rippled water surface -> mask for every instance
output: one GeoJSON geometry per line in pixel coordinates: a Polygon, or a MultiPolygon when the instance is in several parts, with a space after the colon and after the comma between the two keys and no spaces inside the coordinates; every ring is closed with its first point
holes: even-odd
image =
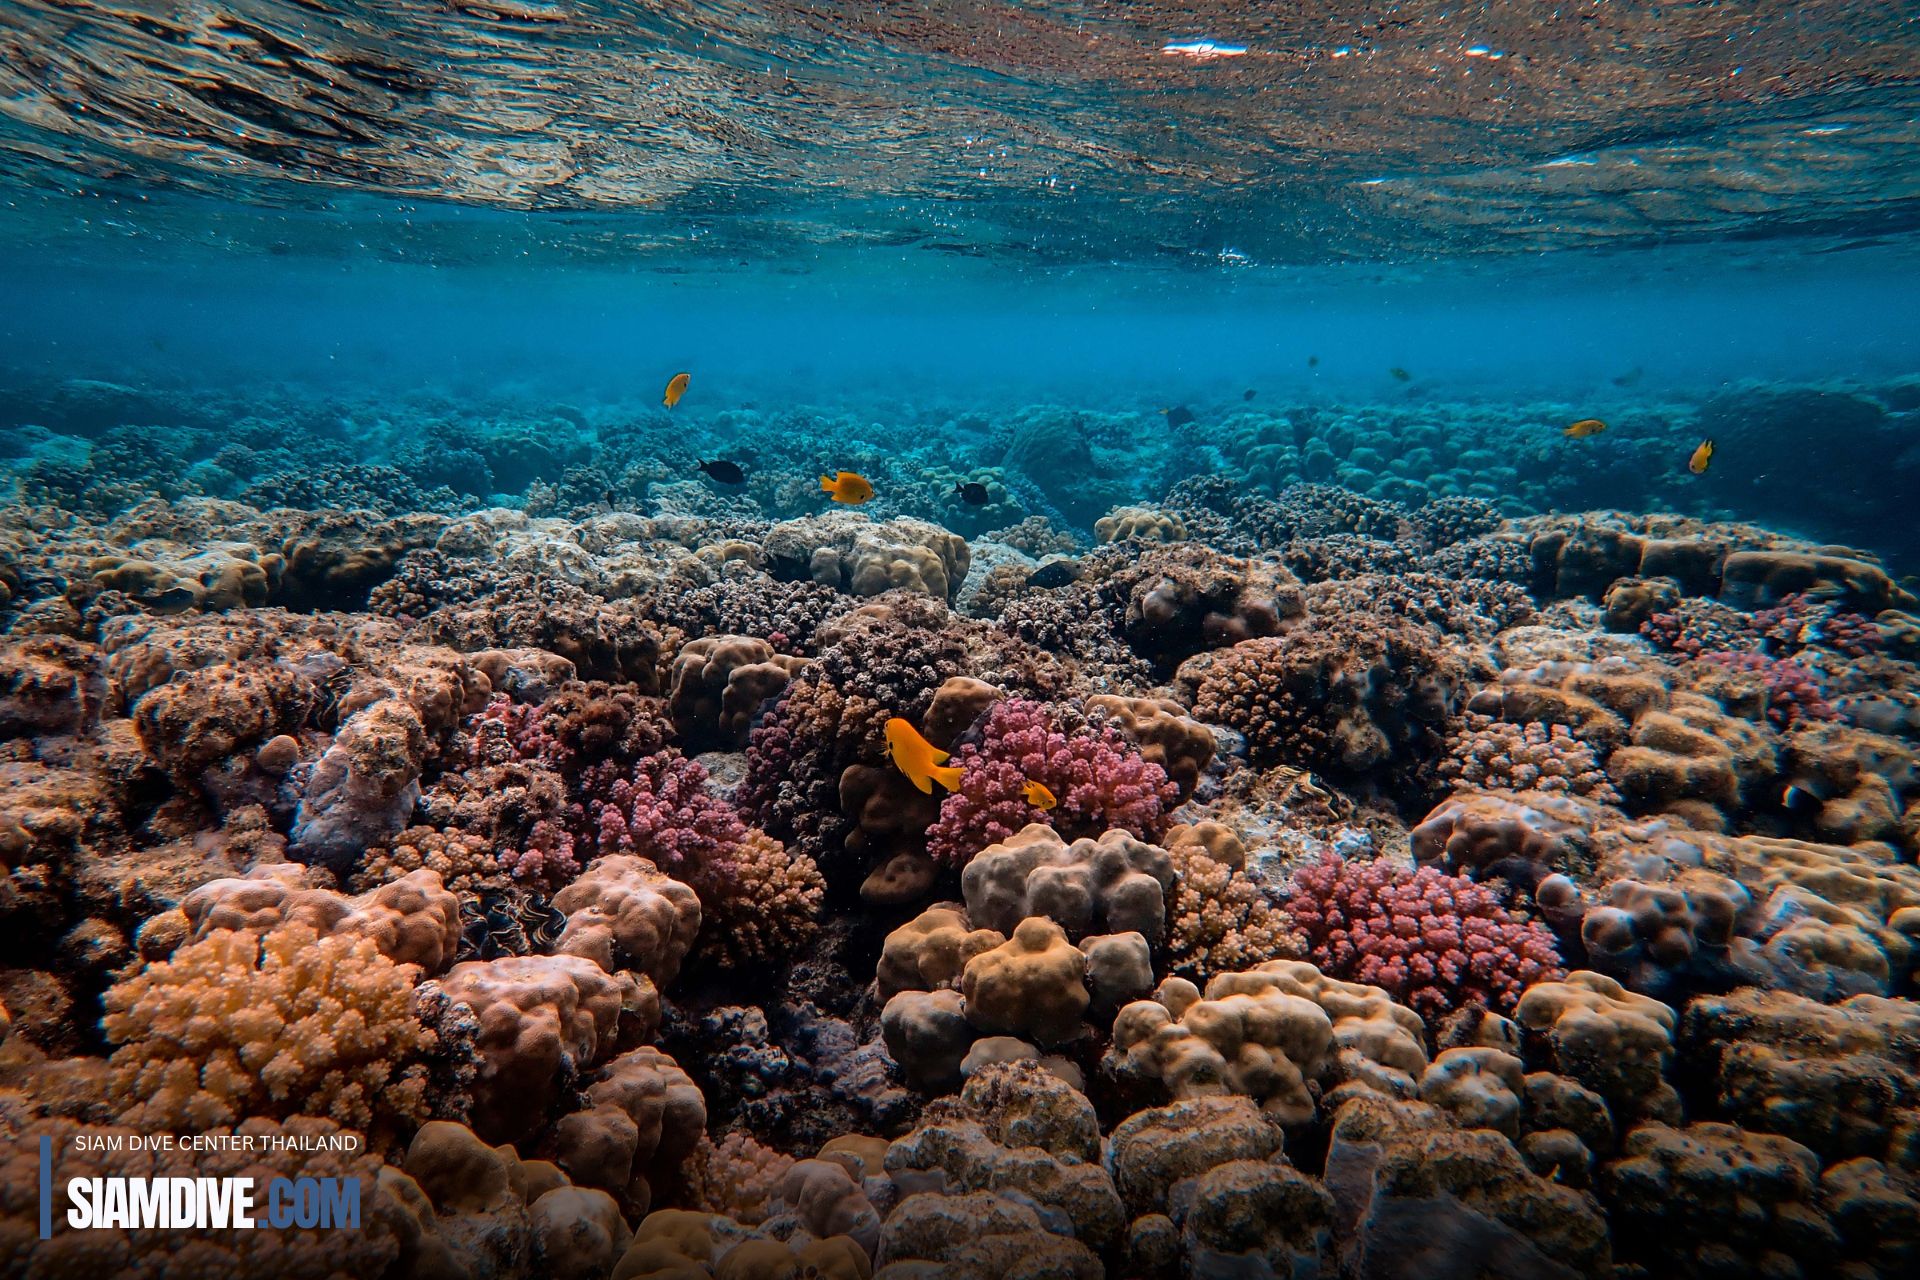
{"type": "MultiPolygon", "coordinates": [[[[9,0],[0,7],[0,173],[38,234],[72,233],[75,196],[101,215],[132,194],[192,191],[268,208],[362,213],[355,199],[564,214],[529,234],[574,256],[658,251],[767,257],[843,245],[912,246],[1032,262],[1298,263],[1434,252],[1507,252],[1816,234],[1841,240],[1905,232],[1920,214],[1919,29],[1913,5],[1859,0],[1753,3],[1234,3],[625,3],[618,0],[176,3],[159,0],[9,0]]],[[[220,234],[284,244],[299,230],[236,217],[220,234]]],[[[459,250],[402,227],[373,233],[449,257],[459,250]]],[[[181,232],[205,234],[196,213],[168,210],[181,232]]]]}

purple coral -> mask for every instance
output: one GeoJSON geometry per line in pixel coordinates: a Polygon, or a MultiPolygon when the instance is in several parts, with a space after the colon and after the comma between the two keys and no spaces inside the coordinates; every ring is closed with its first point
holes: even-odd
{"type": "Polygon", "coordinates": [[[1177,802],[1177,788],[1159,766],[1144,759],[1111,725],[1069,733],[1045,704],[1009,698],[996,704],[985,720],[980,742],[963,744],[952,762],[962,769],[961,787],[946,798],[928,836],[928,853],[945,862],[964,863],[987,845],[1005,839],[1035,821],[1046,822],[1069,839],[1118,827],[1144,839],[1154,839],[1166,829],[1168,813],[1177,802]],[[1045,811],[1027,801],[1023,791],[1030,780],[1044,785],[1058,801],[1055,808],[1045,811]]]}
{"type": "Polygon", "coordinates": [[[1793,660],[1772,658],[1752,653],[1717,651],[1700,654],[1700,660],[1731,671],[1759,676],[1767,694],[1767,717],[1776,727],[1785,728],[1804,720],[1823,721],[1839,719],[1839,711],[1826,699],[1813,670],[1793,660]]]}
{"type": "Polygon", "coordinates": [[[1537,922],[1520,920],[1506,910],[1494,893],[1470,880],[1426,867],[1411,871],[1382,860],[1357,863],[1332,854],[1294,873],[1285,910],[1310,946],[1310,959],[1328,976],[1379,986],[1429,1019],[1475,1002],[1502,1012],[1511,1009],[1527,985],[1563,976],[1552,932],[1537,922]]]}
{"type": "Polygon", "coordinates": [[[586,818],[594,831],[598,855],[635,854],[648,858],[669,873],[683,879],[693,876],[704,882],[726,878],[748,829],[733,805],[706,789],[709,774],[704,766],[671,750],[643,757],[624,776],[613,776],[606,765],[588,771],[586,818]]]}

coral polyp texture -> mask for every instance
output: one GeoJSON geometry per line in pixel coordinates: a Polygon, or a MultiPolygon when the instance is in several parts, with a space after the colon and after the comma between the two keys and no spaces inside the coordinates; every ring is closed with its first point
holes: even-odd
{"type": "Polygon", "coordinates": [[[1179,426],[1135,408],[712,408],[710,403],[490,406],[483,420],[433,396],[319,403],[284,388],[260,404],[46,385],[32,427],[0,426],[19,458],[0,518],[0,1131],[0,1270],[10,1275],[623,1280],[1193,1280],[1197,1277],[1910,1277],[1920,1258],[1920,610],[1895,560],[1734,520],[1670,473],[1708,417],[1735,438],[1735,407],[1649,409],[1598,440],[1632,466],[1560,437],[1571,406],[1234,402],[1179,426]],[[38,1234],[38,1137],[70,1177],[357,1177],[360,1229],[38,1234]],[[828,503],[813,458],[865,476],[870,503],[828,503]],[[256,1152],[128,1146],[164,1134],[261,1138],[256,1152]],[[365,439],[325,423],[390,423],[365,439]]]}

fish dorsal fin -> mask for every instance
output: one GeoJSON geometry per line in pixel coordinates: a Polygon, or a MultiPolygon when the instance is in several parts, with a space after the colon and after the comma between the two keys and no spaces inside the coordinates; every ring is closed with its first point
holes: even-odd
{"type": "Polygon", "coordinates": [[[950,753],[931,746],[929,745],[930,760],[935,765],[941,765],[946,763],[950,757],[950,753]]]}

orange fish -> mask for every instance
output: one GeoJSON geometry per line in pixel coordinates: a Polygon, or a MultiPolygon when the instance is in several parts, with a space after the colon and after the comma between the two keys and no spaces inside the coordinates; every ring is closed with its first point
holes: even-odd
{"type": "Polygon", "coordinates": [[[932,794],[932,781],[938,781],[948,791],[958,790],[962,770],[956,766],[940,767],[949,757],[949,753],[935,748],[906,719],[894,717],[885,722],[884,733],[894,765],[923,793],[932,794]]]}
{"type": "Polygon", "coordinates": [[[851,505],[865,503],[874,497],[874,490],[871,484],[859,474],[843,470],[830,477],[822,474],[819,481],[821,490],[830,495],[834,502],[851,505]]]}
{"type": "Polygon", "coordinates": [[[1057,800],[1051,791],[1038,781],[1027,780],[1023,789],[1023,794],[1028,803],[1044,811],[1053,809],[1057,805],[1057,800]]]}
{"type": "Polygon", "coordinates": [[[1715,442],[1711,439],[1706,439],[1699,444],[1688,459],[1688,470],[1695,475],[1704,474],[1708,469],[1715,451],[1715,442]]]}
{"type": "Polygon", "coordinates": [[[673,376],[666,385],[663,397],[663,405],[670,409],[679,402],[687,389],[690,381],[690,374],[686,372],[680,372],[673,376]]]}
{"type": "Polygon", "coordinates": [[[1563,436],[1574,439],[1582,439],[1599,434],[1607,430],[1607,423],[1598,419],[1590,418],[1577,421],[1563,428],[1563,436]]]}

